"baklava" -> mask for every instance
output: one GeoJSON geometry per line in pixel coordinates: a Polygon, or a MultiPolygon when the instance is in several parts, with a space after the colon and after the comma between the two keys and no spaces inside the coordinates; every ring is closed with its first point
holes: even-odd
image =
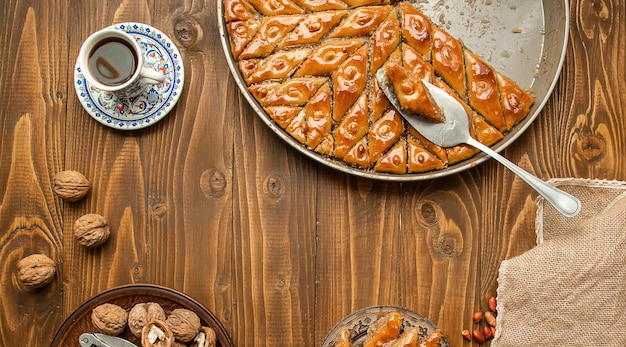
{"type": "MultiPolygon", "coordinates": [[[[376,71],[383,66],[401,72],[398,83],[412,100],[413,105],[423,111],[436,106],[428,97],[420,94],[419,81],[426,80],[445,90],[461,102],[467,112],[473,137],[488,146],[496,143],[529,113],[534,98],[510,78],[497,71],[462,42],[434,23],[411,2],[385,0],[223,0],[225,21],[232,54],[251,94],[272,120],[306,148],[355,168],[400,175],[438,170],[476,155],[477,150],[467,145],[444,148],[432,144],[402,119],[380,90],[375,78],[376,71]]],[[[439,122],[444,115],[440,112],[431,112],[439,122]]]]}

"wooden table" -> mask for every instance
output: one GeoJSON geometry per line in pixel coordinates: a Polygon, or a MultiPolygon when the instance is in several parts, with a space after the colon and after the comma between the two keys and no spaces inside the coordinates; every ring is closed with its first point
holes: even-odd
{"type": "MultiPolygon", "coordinates": [[[[345,315],[362,307],[384,304],[404,306],[424,314],[441,327],[453,346],[470,345],[461,339],[460,330],[472,327],[472,312],[486,308],[487,298],[496,293],[499,262],[527,251],[535,245],[534,225],[536,192],[493,160],[462,173],[432,181],[409,183],[380,182],[354,177],[322,166],[289,147],[262,122],[243,99],[229,71],[219,41],[215,1],[154,0],[150,1],[6,1],[0,13],[0,254],[0,346],[46,346],[65,318],[82,302],[103,290],[130,283],[154,283],[184,292],[208,307],[224,324],[236,346],[318,346],[330,328],[345,315]],[[73,66],[81,43],[91,32],[121,21],[146,22],[164,31],[181,50],[186,70],[185,90],[175,110],[164,120],[143,130],[124,132],[102,126],[86,114],[73,91],[73,66]],[[59,264],[54,283],[36,292],[18,291],[16,262],[30,253],[46,253],[59,264]],[[72,234],[73,221],[87,212],[105,215],[113,231],[112,238],[98,250],[86,250],[76,244],[72,234]],[[87,198],[77,203],[65,203],[52,192],[52,175],[66,169],[81,171],[90,179],[93,188],[87,198]]],[[[540,178],[573,177],[626,180],[626,2],[578,0],[571,3],[571,38],[562,75],[555,91],[537,121],[503,154],[540,178]]]]}

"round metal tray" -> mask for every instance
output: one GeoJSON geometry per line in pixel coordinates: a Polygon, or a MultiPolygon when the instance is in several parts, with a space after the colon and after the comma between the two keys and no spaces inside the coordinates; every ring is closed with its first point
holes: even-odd
{"type": "MultiPolygon", "coordinates": [[[[465,0],[433,1],[413,1],[415,6],[429,16],[433,22],[464,42],[472,51],[482,57],[497,70],[513,79],[523,88],[531,88],[535,101],[527,117],[506,134],[503,139],[491,147],[496,151],[501,151],[517,139],[538,116],[549,98],[559,77],[565,57],[569,33],[569,5],[567,0],[534,0],[469,1],[465,0]]],[[[272,120],[250,93],[243,77],[238,68],[236,59],[232,56],[224,18],[223,0],[217,0],[220,37],[227,61],[233,76],[243,95],[257,115],[283,140],[307,156],[321,163],[341,171],[358,176],[389,181],[407,181],[426,180],[449,175],[471,168],[488,159],[485,154],[478,154],[473,157],[440,170],[414,174],[389,174],[352,167],[332,158],[314,152],[293,138],[272,120]]]]}

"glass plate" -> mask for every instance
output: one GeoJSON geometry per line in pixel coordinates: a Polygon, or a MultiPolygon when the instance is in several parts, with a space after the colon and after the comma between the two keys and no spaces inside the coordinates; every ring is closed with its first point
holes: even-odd
{"type": "MultiPolygon", "coordinates": [[[[324,339],[321,345],[323,347],[331,347],[335,346],[339,333],[346,327],[350,333],[352,346],[360,347],[365,341],[367,330],[372,323],[389,313],[394,312],[398,312],[404,319],[401,331],[404,331],[406,328],[420,326],[420,340],[432,333],[437,327],[430,320],[418,313],[402,307],[392,306],[373,306],[358,310],[346,316],[331,329],[324,339]]],[[[440,347],[449,347],[447,340],[444,335],[438,345],[440,347]]]]}

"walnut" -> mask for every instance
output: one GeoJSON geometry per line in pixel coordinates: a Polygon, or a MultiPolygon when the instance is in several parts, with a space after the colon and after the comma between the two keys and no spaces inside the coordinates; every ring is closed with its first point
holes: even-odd
{"type": "Polygon", "coordinates": [[[147,323],[144,327],[142,331],[141,337],[142,347],[171,347],[174,342],[174,336],[170,328],[164,321],[160,320],[154,320],[147,323]]]}
{"type": "Polygon", "coordinates": [[[78,171],[66,170],[57,173],[53,178],[53,190],[58,196],[67,201],[73,202],[81,200],[90,191],[90,183],[86,177],[78,171]]]}
{"type": "Polygon", "coordinates": [[[162,307],[157,303],[139,303],[134,306],[129,313],[128,324],[132,334],[137,337],[141,337],[143,328],[148,322],[155,320],[165,321],[166,315],[162,307]]]}
{"type": "Polygon", "coordinates": [[[124,330],[127,323],[128,313],[121,307],[117,305],[108,303],[105,303],[93,308],[91,317],[93,323],[99,331],[105,334],[114,336],[121,334],[124,330]]]}
{"type": "Polygon", "coordinates": [[[56,265],[54,261],[47,256],[42,254],[33,254],[18,261],[17,265],[18,277],[19,281],[28,289],[35,289],[43,287],[53,281],[56,270],[56,265]]]}
{"type": "Polygon", "coordinates": [[[203,326],[193,340],[191,347],[216,347],[217,341],[217,337],[215,332],[212,328],[203,326]]]}
{"type": "Polygon", "coordinates": [[[108,240],[110,233],[110,228],[103,216],[96,214],[86,214],[75,221],[74,226],[74,234],[76,239],[79,244],[85,247],[90,248],[98,247],[108,240]]]}
{"type": "Polygon", "coordinates": [[[197,314],[190,310],[182,308],[178,308],[173,310],[167,318],[166,322],[172,331],[176,340],[187,343],[192,340],[198,333],[201,327],[201,323],[197,314]]]}

